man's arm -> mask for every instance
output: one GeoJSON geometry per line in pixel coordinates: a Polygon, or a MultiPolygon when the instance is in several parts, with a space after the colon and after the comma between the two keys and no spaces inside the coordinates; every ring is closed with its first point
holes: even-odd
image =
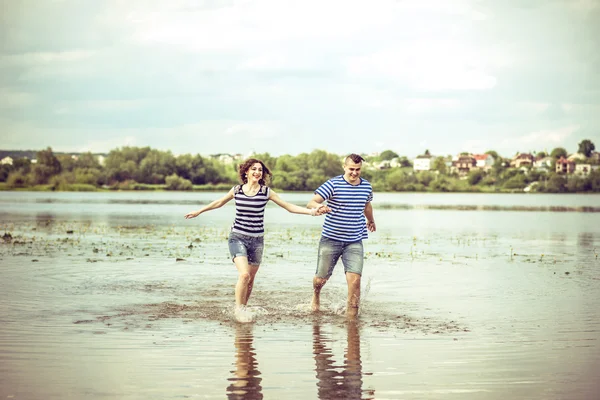
{"type": "Polygon", "coordinates": [[[364,212],[365,217],[366,215],[367,223],[367,229],[371,232],[375,232],[376,230],[376,225],[374,219],[373,213],[373,209],[371,203],[372,202],[368,202],[365,207],[364,212]]]}
{"type": "Polygon", "coordinates": [[[321,205],[325,200],[321,195],[317,194],[315,194],[312,199],[311,199],[307,205],[307,208],[313,209],[314,208],[319,208],[321,205]]]}

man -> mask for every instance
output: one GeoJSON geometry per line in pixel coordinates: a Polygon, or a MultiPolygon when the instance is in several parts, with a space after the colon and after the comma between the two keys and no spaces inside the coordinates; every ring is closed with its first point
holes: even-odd
{"type": "Polygon", "coordinates": [[[308,208],[318,208],[325,200],[331,211],[326,215],[319,245],[318,262],[316,273],[313,279],[313,286],[314,290],[312,302],[312,311],[319,311],[320,305],[320,291],[332,274],[337,261],[342,258],[348,289],[347,309],[346,314],[349,319],[354,319],[358,314],[360,299],[360,284],[363,266],[364,254],[362,240],[368,237],[367,230],[373,233],[376,229],[371,202],[373,197],[371,184],[360,177],[363,158],[355,153],[345,157],[344,166],[344,174],[330,179],[317,189],[313,198],[308,204],[308,208]]]}

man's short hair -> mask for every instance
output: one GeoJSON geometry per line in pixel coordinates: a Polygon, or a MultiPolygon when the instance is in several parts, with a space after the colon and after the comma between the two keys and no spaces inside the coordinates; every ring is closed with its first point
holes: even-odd
{"type": "Polygon", "coordinates": [[[354,153],[349,155],[345,158],[344,164],[346,164],[348,160],[352,160],[354,163],[358,164],[363,162],[365,160],[359,155],[354,153]]]}

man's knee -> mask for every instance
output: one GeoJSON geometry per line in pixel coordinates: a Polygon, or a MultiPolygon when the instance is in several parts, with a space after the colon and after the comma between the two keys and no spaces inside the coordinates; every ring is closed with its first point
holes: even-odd
{"type": "Polygon", "coordinates": [[[360,287],[361,279],[361,275],[360,275],[353,273],[347,273],[346,276],[347,281],[348,285],[355,288],[359,288],[360,287]]]}
{"type": "Polygon", "coordinates": [[[321,288],[327,282],[327,278],[323,278],[315,276],[313,280],[313,286],[316,288],[321,288]]]}

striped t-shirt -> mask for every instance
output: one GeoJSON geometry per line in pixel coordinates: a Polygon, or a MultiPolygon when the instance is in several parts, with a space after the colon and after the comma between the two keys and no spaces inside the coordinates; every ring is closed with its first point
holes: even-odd
{"type": "Polygon", "coordinates": [[[370,183],[364,179],[360,178],[360,183],[356,185],[349,184],[341,175],[329,180],[320,186],[315,192],[327,201],[327,205],[331,208],[331,212],[326,214],[322,232],[322,236],[339,241],[348,242],[352,242],[368,238],[368,232],[366,226],[366,219],[364,215],[364,210],[367,203],[372,201],[373,197],[372,187],[370,183]]]}
{"type": "Polygon", "coordinates": [[[257,194],[253,196],[249,196],[244,193],[241,185],[234,186],[234,196],[236,208],[236,216],[232,228],[232,232],[234,232],[249,236],[259,237],[264,235],[264,211],[269,200],[269,188],[266,186],[261,186],[257,194]]]}

